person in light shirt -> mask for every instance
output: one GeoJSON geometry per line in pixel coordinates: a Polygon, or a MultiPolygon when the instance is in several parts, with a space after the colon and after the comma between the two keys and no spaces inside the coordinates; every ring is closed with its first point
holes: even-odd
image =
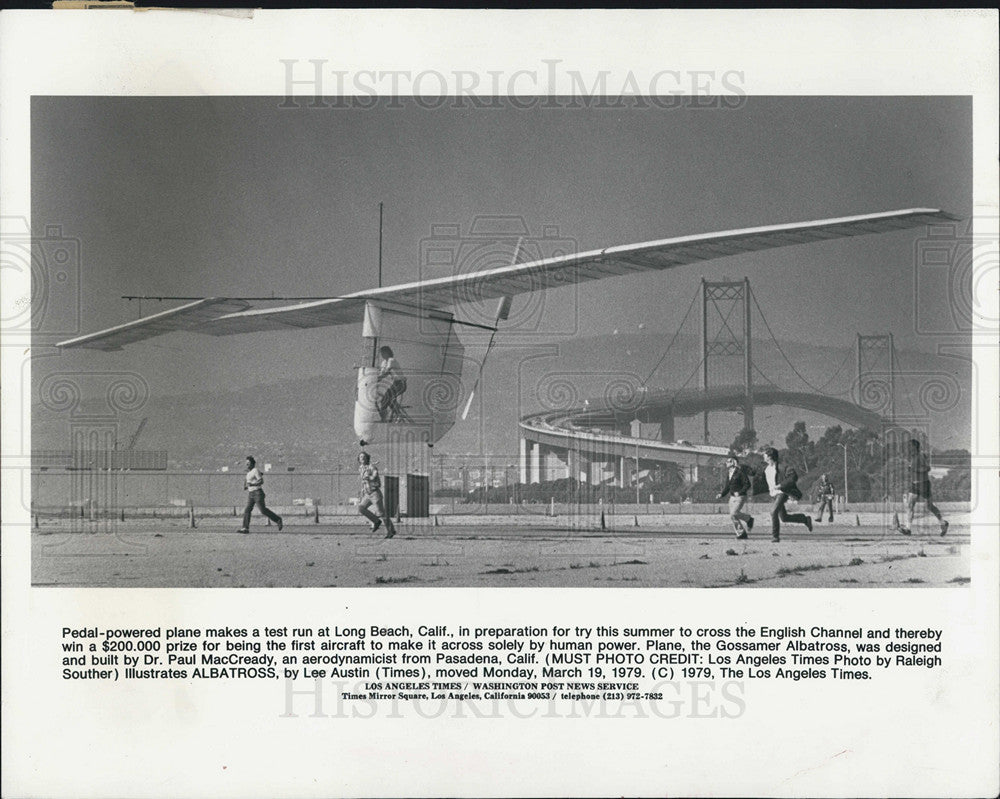
{"type": "Polygon", "coordinates": [[[802,495],[797,486],[797,473],[789,466],[779,466],[779,455],[776,449],[769,447],[764,450],[764,456],[766,461],[765,474],[769,493],[773,501],[771,513],[772,527],[772,542],[780,541],[781,522],[804,524],[811,533],[812,530],[812,518],[802,513],[789,514],[784,507],[789,498],[801,499],[802,495]]]}
{"type": "Polygon", "coordinates": [[[358,455],[359,475],[361,479],[362,500],[359,506],[359,512],[371,522],[371,531],[375,532],[384,524],[387,532],[385,537],[389,539],[395,536],[396,531],[387,510],[381,488],[381,482],[378,467],[371,463],[370,455],[363,451],[358,455]],[[367,509],[374,506],[375,514],[367,509]]]}
{"type": "Polygon", "coordinates": [[[253,508],[257,507],[259,511],[276,524],[280,533],[283,527],[282,518],[266,507],[263,487],[264,477],[256,465],[255,459],[251,456],[246,456],[246,467],[247,471],[244,484],[244,490],[249,492],[243,516],[242,525],[237,532],[245,534],[249,533],[249,525],[253,508]]]}

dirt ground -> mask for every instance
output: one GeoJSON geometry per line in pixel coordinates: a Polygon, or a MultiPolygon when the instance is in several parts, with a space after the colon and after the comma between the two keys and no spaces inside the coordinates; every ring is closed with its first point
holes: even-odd
{"type": "Polygon", "coordinates": [[[352,520],[335,524],[288,523],[281,533],[256,521],[249,536],[238,534],[229,520],[201,520],[195,530],[182,520],[142,520],[88,527],[81,522],[74,531],[53,522],[32,531],[32,582],[38,586],[133,587],[669,587],[843,587],[956,586],[970,580],[968,517],[954,517],[947,537],[940,537],[934,520],[923,520],[908,539],[880,524],[817,524],[811,534],[802,526],[786,527],[780,543],[772,543],[763,518],[748,540],[737,541],[723,519],[671,517],[669,523],[643,519],[641,527],[622,522],[614,530],[584,525],[569,530],[556,519],[511,521],[485,518],[401,521],[397,537],[388,541],[352,520]]]}

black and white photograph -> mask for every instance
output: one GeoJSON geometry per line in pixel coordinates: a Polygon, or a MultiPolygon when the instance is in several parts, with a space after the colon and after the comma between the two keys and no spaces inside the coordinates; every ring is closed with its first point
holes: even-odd
{"type": "Polygon", "coordinates": [[[23,735],[4,744],[5,796],[733,795],[988,795],[997,785],[997,498],[997,86],[995,14],[968,12],[144,11],[4,13],[0,41],[10,57],[0,87],[7,112],[2,145],[4,646],[25,656],[4,664],[5,715],[23,735]],[[73,717],[54,739],[45,718],[58,706],[73,717]]]}
{"type": "Polygon", "coordinates": [[[81,332],[32,349],[32,574],[35,585],[246,587],[345,586],[808,587],[941,586],[968,582],[974,235],[972,218],[971,103],[968,97],[754,97],[725,94],[706,99],[563,97],[340,100],[261,98],[34,98],[32,109],[32,218],[50,234],[38,242],[40,269],[70,257],[33,310],[43,330],[81,332]]]}

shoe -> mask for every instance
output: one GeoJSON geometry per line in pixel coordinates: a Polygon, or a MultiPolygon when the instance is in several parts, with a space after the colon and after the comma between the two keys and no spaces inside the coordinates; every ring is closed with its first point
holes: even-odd
{"type": "Polygon", "coordinates": [[[389,539],[393,538],[396,534],[396,530],[394,529],[389,529],[385,537],[385,539],[389,539]]]}
{"type": "Polygon", "coordinates": [[[381,527],[382,523],[380,519],[376,519],[371,525],[371,532],[375,532],[381,527]]]}
{"type": "Polygon", "coordinates": [[[240,528],[235,532],[242,534],[248,534],[249,530],[246,528],[240,528]]]}
{"type": "Polygon", "coordinates": [[[747,533],[746,532],[742,532],[736,535],[736,539],[741,540],[747,539],[748,537],[747,533]]]}
{"type": "Polygon", "coordinates": [[[907,528],[900,526],[897,527],[898,532],[905,536],[909,536],[911,535],[911,531],[907,528]]]}
{"type": "Polygon", "coordinates": [[[747,531],[752,531],[754,524],[754,518],[750,517],[746,524],[747,528],[747,531]]]}
{"type": "Polygon", "coordinates": [[[832,517],[828,519],[828,523],[833,523],[834,519],[832,517]]]}
{"type": "Polygon", "coordinates": [[[277,521],[277,528],[278,532],[281,532],[283,528],[283,520],[280,516],[277,521]]]}
{"type": "Polygon", "coordinates": [[[822,523],[822,519],[820,518],[814,518],[813,521],[817,523],[822,523]]]}
{"type": "Polygon", "coordinates": [[[940,536],[945,536],[949,528],[949,522],[944,519],[941,523],[941,527],[940,536]]]}
{"type": "Polygon", "coordinates": [[[780,542],[780,536],[778,535],[773,535],[772,538],[772,542],[776,543],[780,542]]]}
{"type": "Polygon", "coordinates": [[[805,527],[806,526],[808,531],[811,532],[813,531],[813,521],[810,517],[806,517],[805,527]]]}

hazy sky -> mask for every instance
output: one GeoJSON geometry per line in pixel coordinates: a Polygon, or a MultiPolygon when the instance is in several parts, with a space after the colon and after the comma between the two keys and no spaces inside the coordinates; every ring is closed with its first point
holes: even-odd
{"type": "MultiPolygon", "coordinates": [[[[121,294],[220,295],[334,295],[371,287],[376,281],[379,201],[385,204],[384,284],[420,279],[421,244],[436,223],[466,226],[479,214],[519,214],[536,237],[546,225],[582,249],[757,225],[783,223],[919,206],[942,208],[966,219],[971,213],[971,102],[966,98],[749,98],[739,109],[421,109],[281,109],[279,98],[34,98],[32,110],[32,224],[36,235],[53,223],[82,244],[81,330],[88,333],[137,317],[139,305],[119,299],[121,294]]],[[[934,350],[935,338],[914,335],[915,244],[919,231],[904,232],[791,247],[551,292],[544,302],[544,328],[590,334],[676,327],[701,277],[748,276],[772,327],[781,339],[852,347],[856,333],[893,332],[899,347],[934,350]]],[[[52,356],[36,348],[35,374],[55,369],[140,370],[157,394],[237,388],[294,377],[348,372],[358,352],[360,326],[220,338],[178,332],[112,353],[78,350],[52,356]]],[[[922,309],[944,325],[947,296],[920,299],[922,309]]],[[[146,302],[143,313],[170,307],[146,302]]]]}

